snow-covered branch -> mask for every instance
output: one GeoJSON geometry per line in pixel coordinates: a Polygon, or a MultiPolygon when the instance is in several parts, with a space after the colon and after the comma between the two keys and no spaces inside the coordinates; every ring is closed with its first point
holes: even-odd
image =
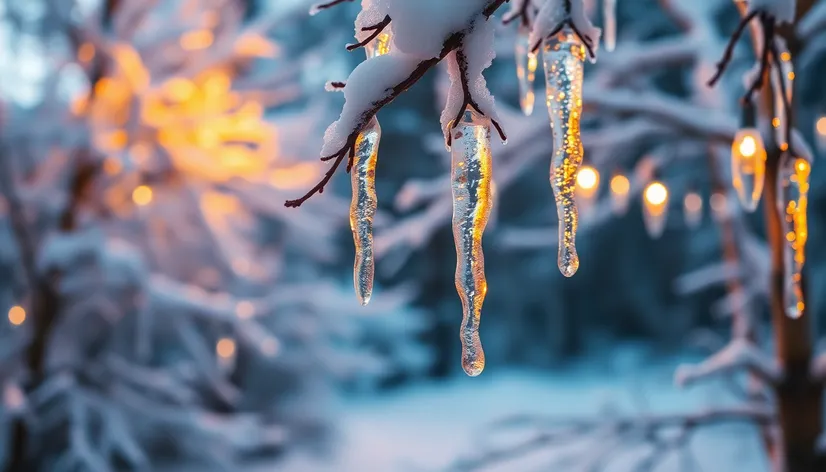
{"type": "Polygon", "coordinates": [[[738,371],[750,372],[767,383],[773,385],[779,383],[783,376],[783,369],[777,362],[747,339],[735,338],[724,348],[697,365],[681,365],[675,373],[675,383],[679,386],[687,386],[698,381],[717,375],[729,375],[738,371]]]}

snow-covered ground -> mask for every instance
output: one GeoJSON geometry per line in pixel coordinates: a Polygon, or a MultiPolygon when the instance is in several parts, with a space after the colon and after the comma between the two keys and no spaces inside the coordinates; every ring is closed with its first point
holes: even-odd
{"type": "MultiPolygon", "coordinates": [[[[685,357],[658,357],[639,346],[624,346],[598,357],[583,360],[564,369],[541,371],[498,371],[491,367],[479,378],[459,378],[446,382],[436,382],[372,398],[365,398],[347,403],[338,427],[340,435],[336,452],[330,457],[296,457],[276,468],[283,472],[381,472],[444,471],[460,457],[486,446],[479,438],[488,430],[490,423],[511,415],[523,413],[544,417],[580,415],[591,419],[606,414],[606,408],[630,414],[698,411],[707,406],[729,404],[734,401],[718,384],[684,390],[673,387],[673,370],[679,363],[697,360],[685,357]]],[[[749,426],[727,425],[704,430],[695,436],[690,443],[700,470],[710,472],[746,471],[759,472],[768,470],[755,433],[749,426]]],[[[479,470],[518,472],[550,472],[579,470],[571,465],[548,465],[559,452],[544,446],[539,453],[495,467],[479,470]]],[[[655,470],[693,470],[680,468],[680,457],[674,457],[655,470]]],[[[623,458],[619,457],[607,471],[622,470],[623,458]]],[[[260,470],[276,470],[270,466],[260,470]]]]}

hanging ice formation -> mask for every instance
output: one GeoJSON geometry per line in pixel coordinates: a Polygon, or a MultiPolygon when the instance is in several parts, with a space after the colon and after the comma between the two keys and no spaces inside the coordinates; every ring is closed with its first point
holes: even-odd
{"type": "Polygon", "coordinates": [[[605,25],[605,30],[604,43],[606,51],[612,52],[616,47],[617,25],[616,14],[617,0],[603,0],[603,13],[605,25]]]}
{"type": "Polygon", "coordinates": [[[478,332],[482,306],[487,290],[487,284],[484,272],[484,260],[482,248],[482,236],[490,214],[492,205],[491,153],[490,138],[491,120],[472,110],[466,110],[457,126],[451,130],[452,136],[451,154],[452,160],[451,178],[452,182],[453,208],[452,223],[457,255],[455,282],[463,307],[463,319],[461,327],[462,355],[462,367],[469,376],[478,376],[485,367],[485,358],[478,332]]]}
{"type": "Polygon", "coordinates": [[[517,35],[515,56],[516,56],[517,77],[518,81],[520,107],[525,115],[529,116],[533,113],[535,101],[534,85],[536,72],[538,64],[537,54],[531,50],[530,43],[530,30],[526,27],[520,25],[517,35]]]}
{"type": "MultiPolygon", "coordinates": [[[[381,135],[381,127],[375,116],[359,135],[356,142],[351,171],[352,197],[350,208],[350,224],[353,235],[355,248],[354,285],[357,297],[362,305],[367,305],[372,297],[375,267],[373,244],[373,222],[377,209],[377,197],[375,187],[375,171],[381,135]]],[[[390,48],[390,33],[382,33],[364,47],[368,59],[388,53],[390,48]]]]}
{"type": "Polygon", "coordinates": [[[579,218],[575,200],[576,175],[583,158],[583,147],[580,136],[580,128],[584,66],[586,47],[571,28],[566,26],[558,33],[544,41],[543,58],[546,77],[546,92],[554,143],[554,155],[552,159],[551,182],[556,201],[559,223],[559,240],[558,265],[561,273],[567,277],[574,276],[579,266],[579,260],[575,245],[575,241],[579,218]]]}
{"type": "Polygon", "coordinates": [[[771,68],[771,78],[774,91],[774,102],[775,116],[772,121],[776,142],[781,145],[781,148],[788,146],[786,132],[788,120],[788,115],[787,104],[791,104],[793,99],[793,88],[794,70],[791,55],[783,41],[775,38],[778,56],[775,60],[775,66],[771,68]]]}
{"type": "Polygon", "coordinates": [[[786,244],[784,251],[785,297],[785,306],[787,315],[793,318],[799,318],[804,312],[805,308],[802,283],[802,271],[805,261],[805,246],[808,238],[807,211],[807,205],[809,186],[810,164],[805,159],[795,158],[788,154],[783,154],[778,181],[778,208],[781,214],[786,244]]]}

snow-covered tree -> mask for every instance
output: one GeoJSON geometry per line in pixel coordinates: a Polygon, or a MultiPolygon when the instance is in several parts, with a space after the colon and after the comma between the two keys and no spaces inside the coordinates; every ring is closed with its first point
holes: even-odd
{"type": "MultiPolygon", "coordinates": [[[[576,187],[583,154],[606,175],[640,161],[612,197],[642,194],[647,227],[658,236],[676,187],[683,191],[679,202],[694,213],[698,198],[685,177],[670,190],[662,181],[685,159],[700,159],[724,241],[724,262],[682,277],[679,285],[686,294],[719,282],[727,285],[727,298],[720,306],[732,319],[732,339],[704,363],[679,369],[676,380],[683,385],[717,374],[746,370],[751,384],[740,405],[694,414],[617,421],[608,432],[621,436],[615,447],[642,443],[651,446],[635,466],[652,468],[671,451],[682,448],[698,426],[723,421],[750,421],[763,431],[770,460],[778,470],[806,471],[823,469],[825,456],[817,449],[822,427],[823,380],[813,346],[803,273],[808,232],[806,211],[813,154],[803,137],[814,127],[799,127],[793,91],[822,52],[816,39],[823,26],[823,6],[811,1],[776,0],[734,1],[743,16],[733,33],[716,23],[731,1],[659,1],[678,33],[620,37],[615,52],[584,73],[586,59],[595,60],[601,32],[589,20],[595,4],[581,0],[469,0],[447,3],[438,1],[364,0],[356,24],[356,42],[347,49],[368,48],[368,60],[359,65],[345,82],[330,82],[329,89],[343,91],[346,100],[340,118],[327,129],[322,148],[322,160],[331,162],[329,172],[302,197],[285,204],[298,207],[326,187],[339,166],[354,174],[351,222],[357,247],[356,290],[373,271],[359,268],[396,243],[422,244],[452,213],[458,260],[456,283],[464,308],[462,365],[469,375],[479,375],[485,362],[477,332],[486,286],[480,238],[490,215],[493,197],[515,181],[526,162],[548,154],[548,135],[553,135],[551,180],[559,214],[559,267],[564,276],[572,276],[580,264],[574,241],[580,221],[577,209],[589,199],[576,187]],[[375,116],[442,62],[450,77],[441,125],[452,158],[451,175],[409,188],[399,196],[424,210],[371,237],[375,204],[373,173],[381,134],[375,116]],[[507,107],[495,107],[483,73],[491,65],[495,48],[495,13],[510,4],[504,22],[517,24],[518,86],[523,111],[530,113],[534,105],[528,78],[540,61],[544,64],[552,134],[545,120],[522,121],[507,107]],[[738,75],[732,62],[738,39],[749,29],[754,43],[755,67],[738,75]],[[755,327],[755,316],[768,298],[776,353],[768,357],[755,327]],[[763,199],[769,250],[747,227],[745,216],[763,199]],[[690,66],[690,73],[667,86],[657,74],[671,66],[690,66]],[[507,148],[495,148],[491,135],[510,141],[507,148]],[[724,183],[730,179],[734,188],[729,192],[724,183]],[[641,150],[651,158],[640,160],[641,150]]],[[[601,420],[561,423],[562,435],[604,434],[601,420]]],[[[590,210],[582,226],[599,226],[612,211],[608,198],[590,210]]],[[[613,48],[616,37],[615,1],[606,2],[607,45],[613,48]]],[[[544,429],[525,446],[545,447],[560,435],[544,429]]],[[[550,240],[550,230],[512,232],[508,240],[521,245],[531,233],[550,240]]],[[[494,451],[482,451],[482,459],[468,463],[473,468],[510,455],[494,451]]],[[[316,5],[316,13],[351,1],[340,0],[316,5]]],[[[600,456],[597,467],[617,449],[608,448],[600,456]]]]}
{"type": "Polygon", "coordinates": [[[339,386],[368,385],[387,376],[415,371],[428,363],[414,336],[422,328],[417,313],[404,308],[411,294],[401,289],[379,298],[371,313],[397,312],[391,317],[366,316],[344,298],[345,290],[331,280],[325,267],[335,255],[329,241],[345,220],[337,210],[347,205],[309,207],[305,213],[291,212],[278,202],[290,191],[315,179],[323,169],[308,161],[303,147],[323,114],[320,108],[286,118],[281,106],[301,99],[295,63],[269,38],[283,17],[250,14],[246,2],[217,0],[130,2],[43,1],[1,1],[6,41],[0,134],[0,229],[3,281],[0,292],[10,323],[1,329],[5,471],[156,470],[166,462],[193,461],[204,470],[237,470],[244,456],[321,445],[329,429],[331,398],[339,386]]]}

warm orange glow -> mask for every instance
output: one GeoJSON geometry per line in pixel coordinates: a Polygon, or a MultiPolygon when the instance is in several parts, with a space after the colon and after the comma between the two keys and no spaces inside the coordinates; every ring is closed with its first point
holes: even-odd
{"type": "Polygon", "coordinates": [[[195,85],[189,80],[185,78],[177,77],[168,80],[163,86],[164,92],[166,93],[167,97],[176,102],[183,102],[192,98],[196,91],[195,85]]]}
{"type": "Polygon", "coordinates": [[[780,57],[782,61],[786,62],[791,60],[791,56],[789,52],[785,51],[782,53],[781,53],[780,57]]]}
{"type": "Polygon", "coordinates": [[[599,175],[597,171],[592,167],[588,166],[584,166],[577,172],[577,186],[585,190],[591,190],[595,189],[598,185],[599,181],[599,175]]]}
{"type": "Polygon", "coordinates": [[[211,46],[214,40],[214,36],[211,30],[202,29],[188,32],[181,36],[180,42],[182,49],[191,51],[205,49],[211,46]]]}
{"type": "Polygon", "coordinates": [[[127,82],[133,90],[143,91],[150,85],[150,76],[143,63],[139,54],[131,45],[125,44],[115,44],[112,48],[112,55],[118,65],[123,73],[127,82]]]}
{"type": "Polygon", "coordinates": [[[132,197],[133,201],[136,205],[143,206],[148,205],[152,201],[153,197],[153,192],[151,188],[145,185],[138,186],[133,192],[132,197]]]}
{"type": "Polygon", "coordinates": [[[630,190],[630,183],[627,177],[621,174],[616,174],[618,175],[613,176],[610,182],[610,186],[611,190],[614,194],[622,196],[627,194],[630,190]]]}
{"type": "Polygon", "coordinates": [[[788,72],[787,76],[789,80],[794,80],[795,78],[795,73],[793,72],[788,72]]]}
{"type": "Polygon", "coordinates": [[[739,151],[743,157],[750,157],[754,156],[757,151],[757,143],[754,137],[750,135],[747,135],[740,141],[739,146],[739,151]]]}
{"type": "Polygon", "coordinates": [[[239,37],[235,45],[235,50],[239,55],[249,57],[276,57],[278,50],[273,42],[262,36],[257,34],[249,33],[239,37]]]}
{"type": "Polygon", "coordinates": [[[664,184],[656,181],[649,184],[644,191],[645,202],[650,205],[657,206],[665,204],[668,199],[668,191],[664,184]]]}
{"type": "Polygon", "coordinates": [[[230,338],[222,338],[217,342],[216,347],[216,352],[219,357],[223,359],[227,359],[231,358],[235,355],[236,349],[236,344],[234,340],[230,338]]]}
{"type": "Polygon", "coordinates": [[[122,168],[123,167],[121,163],[117,158],[109,157],[104,160],[103,165],[103,169],[106,174],[111,175],[115,175],[121,172],[122,168]]]}
{"type": "Polygon", "coordinates": [[[822,116],[817,120],[816,125],[816,130],[818,134],[822,136],[826,136],[826,116],[822,116]]]}
{"type": "Polygon", "coordinates": [[[26,313],[24,309],[20,306],[12,306],[8,312],[8,318],[10,323],[16,326],[23,324],[26,318],[26,313]]]}
{"type": "Polygon", "coordinates": [[[781,122],[780,118],[778,117],[774,117],[772,120],[772,125],[774,128],[778,128],[780,126],[781,122]]]}
{"type": "Polygon", "coordinates": [[[269,179],[269,184],[280,189],[287,190],[302,188],[316,180],[319,170],[318,164],[311,162],[299,163],[287,168],[283,168],[273,171],[269,179]]]}
{"type": "Polygon", "coordinates": [[[94,59],[95,55],[95,48],[93,44],[85,42],[78,49],[78,57],[79,61],[86,63],[90,62],[94,59]]]}

